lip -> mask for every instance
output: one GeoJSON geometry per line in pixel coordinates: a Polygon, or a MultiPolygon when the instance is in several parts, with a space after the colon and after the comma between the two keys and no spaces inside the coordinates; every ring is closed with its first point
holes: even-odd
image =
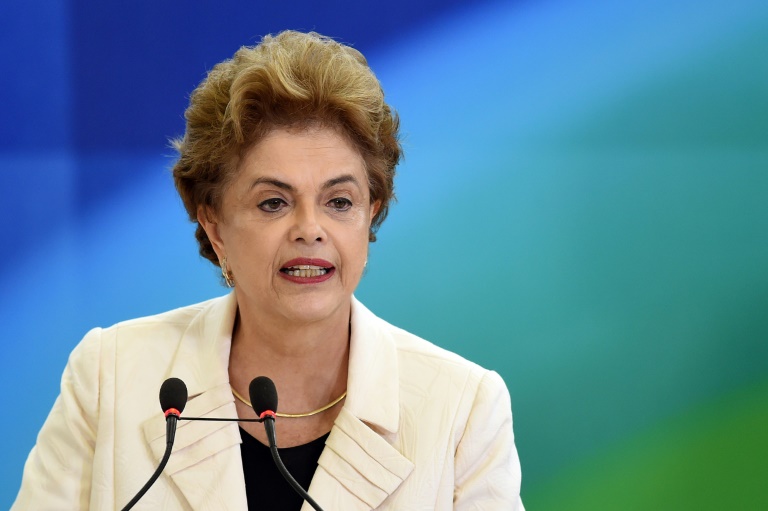
{"type": "Polygon", "coordinates": [[[277,273],[283,278],[291,282],[301,284],[316,284],[329,280],[335,273],[335,267],[329,262],[323,259],[307,258],[296,258],[285,262],[281,268],[285,268],[293,266],[306,265],[323,267],[324,268],[329,268],[325,274],[313,277],[301,277],[289,275],[281,271],[277,273]]]}
{"type": "Polygon", "coordinates": [[[333,268],[333,264],[328,261],[322,259],[310,258],[296,258],[285,262],[282,266],[282,268],[292,267],[290,266],[306,265],[317,266],[325,268],[333,268]]]}

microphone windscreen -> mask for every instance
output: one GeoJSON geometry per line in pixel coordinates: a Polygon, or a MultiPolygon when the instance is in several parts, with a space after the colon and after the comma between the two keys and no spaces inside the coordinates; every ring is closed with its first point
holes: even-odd
{"type": "Polygon", "coordinates": [[[188,394],[187,388],[184,382],[180,379],[172,377],[164,381],[160,389],[159,397],[162,410],[165,412],[172,407],[181,413],[186,405],[188,394]]]}
{"type": "Polygon", "coordinates": [[[252,407],[259,417],[265,410],[277,411],[278,399],[276,388],[272,380],[265,376],[260,376],[253,379],[249,386],[249,391],[252,407]]]}

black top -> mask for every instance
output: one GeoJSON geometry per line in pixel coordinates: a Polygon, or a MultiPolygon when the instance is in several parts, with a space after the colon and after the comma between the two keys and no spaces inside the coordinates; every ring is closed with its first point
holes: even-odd
{"type": "MultiPolygon", "coordinates": [[[[299,511],[304,500],[298,495],[280,473],[274,463],[269,449],[240,427],[242,440],[241,449],[246,490],[249,511],[264,510],[272,510],[299,511]]],[[[307,490],[317,467],[317,463],[329,434],[325,435],[306,444],[288,448],[279,448],[278,451],[285,466],[298,483],[307,490]]]]}

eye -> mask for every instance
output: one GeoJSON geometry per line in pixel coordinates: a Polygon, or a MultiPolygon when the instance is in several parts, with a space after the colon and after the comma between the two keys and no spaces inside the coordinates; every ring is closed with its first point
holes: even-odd
{"type": "Polygon", "coordinates": [[[352,207],[352,203],[349,199],[345,198],[334,198],[329,201],[328,204],[333,210],[338,211],[347,211],[352,207]]]}
{"type": "Polygon", "coordinates": [[[282,199],[278,198],[271,198],[262,202],[258,205],[259,209],[270,213],[279,211],[288,204],[282,199]]]}

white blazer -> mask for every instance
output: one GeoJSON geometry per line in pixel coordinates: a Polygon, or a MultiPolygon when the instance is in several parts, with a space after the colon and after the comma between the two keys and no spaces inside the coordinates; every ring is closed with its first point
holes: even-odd
{"type": "MultiPolygon", "coordinates": [[[[379,319],[353,297],[347,398],[326,442],[308,492],[326,511],[387,510],[524,510],[519,496],[521,473],[513,436],[509,393],[499,376],[379,319]]],[[[171,376],[179,377],[188,385],[189,397],[184,416],[237,417],[228,379],[228,362],[232,330],[237,304],[234,294],[161,314],[90,331],[72,353],[62,378],[61,391],[26,462],[21,488],[12,510],[97,510],[122,509],[154,471],[165,449],[165,422],[157,397],[162,381],[171,376]]],[[[157,510],[247,510],[238,425],[230,422],[180,421],[170,460],[162,475],[134,509],[157,510]]],[[[306,502],[301,511],[312,509],[306,502]]]]}

